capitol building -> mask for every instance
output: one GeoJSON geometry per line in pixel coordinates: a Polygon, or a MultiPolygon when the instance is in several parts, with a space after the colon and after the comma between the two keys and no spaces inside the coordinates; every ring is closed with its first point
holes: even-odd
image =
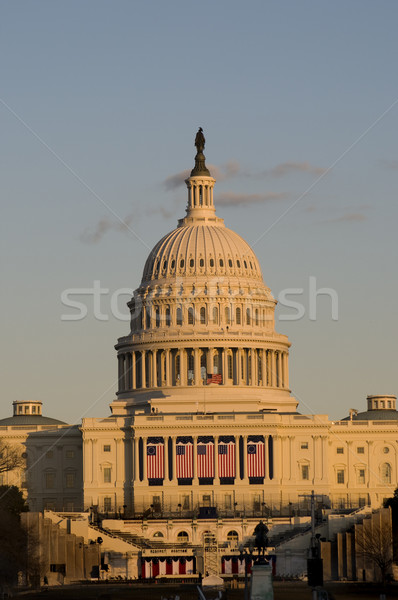
{"type": "Polygon", "coordinates": [[[218,522],[226,539],[232,530],[242,539],[251,532],[246,520],[308,514],[308,497],[314,489],[319,509],[355,509],[367,506],[378,508],[398,485],[398,450],[396,397],[392,395],[369,395],[362,411],[352,409],[337,422],[322,414],[302,414],[289,386],[289,339],[275,330],[275,300],[264,279],[259,261],[248,243],[224,224],[224,220],[216,214],[215,181],[205,163],[203,134],[200,129],[195,139],[196,153],[194,166],[186,182],[188,197],[186,215],[178,221],[177,227],[157,242],[144,264],[142,279],[128,305],[131,315],[130,330],[117,341],[118,392],[110,405],[110,415],[88,418],[73,426],[43,416],[41,402],[14,401],[14,416],[0,420],[1,438],[22,445],[28,469],[3,475],[3,483],[15,483],[24,489],[31,511],[89,512],[101,519],[117,517],[132,534],[183,541],[193,540],[199,519],[218,522]]]}

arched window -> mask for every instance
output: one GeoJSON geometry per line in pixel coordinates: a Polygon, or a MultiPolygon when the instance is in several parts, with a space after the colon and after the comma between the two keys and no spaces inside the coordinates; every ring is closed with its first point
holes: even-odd
{"type": "Polygon", "coordinates": [[[184,259],[181,259],[180,262],[180,268],[183,269],[184,267],[184,259]]]}
{"type": "Polygon", "coordinates": [[[194,266],[194,260],[192,257],[190,260],[189,266],[190,264],[190,268],[193,268],[194,266]]]}
{"type": "Polygon", "coordinates": [[[182,542],[188,542],[189,540],[189,536],[187,532],[185,531],[180,531],[177,535],[177,541],[182,542]]]}
{"type": "Polygon", "coordinates": [[[155,316],[156,326],[157,328],[160,327],[160,312],[159,308],[156,308],[155,311],[155,316]]]}
{"type": "Polygon", "coordinates": [[[188,310],[188,324],[194,324],[194,311],[193,307],[190,307],[188,310]]]}
{"type": "Polygon", "coordinates": [[[206,311],[205,307],[201,307],[200,312],[200,323],[204,325],[206,324],[206,311]]]}
{"type": "Polygon", "coordinates": [[[209,264],[211,265],[209,266],[213,268],[214,266],[214,259],[212,258],[210,258],[209,264]]]}
{"type": "Polygon", "coordinates": [[[177,324],[178,325],[182,325],[183,321],[182,308],[180,307],[178,307],[176,312],[177,324]]]}
{"type": "Polygon", "coordinates": [[[237,531],[233,530],[232,530],[227,533],[227,540],[231,542],[238,542],[239,538],[237,531]]]}
{"type": "Polygon", "coordinates": [[[166,326],[170,326],[171,324],[170,307],[171,306],[166,306],[165,310],[165,314],[166,326]]]}
{"type": "Polygon", "coordinates": [[[241,267],[241,264],[239,259],[237,259],[236,263],[237,261],[237,266],[240,270],[241,267]]]}
{"type": "Polygon", "coordinates": [[[241,323],[241,310],[238,306],[236,309],[236,323],[240,325],[241,323]]]}
{"type": "Polygon", "coordinates": [[[158,531],[153,534],[153,538],[163,538],[164,536],[162,532],[160,531],[158,531]]]}
{"type": "Polygon", "coordinates": [[[230,314],[230,309],[231,308],[227,307],[225,309],[225,323],[228,325],[230,325],[231,321],[230,314]]]}
{"type": "Polygon", "coordinates": [[[392,472],[391,467],[389,463],[385,463],[381,465],[381,475],[382,483],[387,484],[391,484],[391,476],[392,472]]]}
{"type": "Polygon", "coordinates": [[[199,263],[201,268],[205,267],[204,266],[204,260],[205,259],[201,258],[199,263]]]}
{"type": "Polygon", "coordinates": [[[219,259],[219,265],[221,268],[224,267],[224,263],[223,259],[219,259]]]}
{"type": "Polygon", "coordinates": [[[257,327],[259,324],[259,311],[257,308],[255,311],[255,323],[257,327]]]}
{"type": "Polygon", "coordinates": [[[149,329],[150,327],[150,317],[151,317],[150,313],[150,309],[148,306],[146,309],[146,329],[149,329]]]}
{"type": "Polygon", "coordinates": [[[233,264],[231,259],[229,259],[228,262],[229,267],[231,267],[232,269],[233,264]]]}
{"type": "Polygon", "coordinates": [[[250,308],[247,308],[246,313],[246,324],[249,325],[251,324],[251,315],[250,308]]]}
{"type": "Polygon", "coordinates": [[[216,324],[218,323],[218,309],[215,305],[213,308],[213,323],[216,324]]]}

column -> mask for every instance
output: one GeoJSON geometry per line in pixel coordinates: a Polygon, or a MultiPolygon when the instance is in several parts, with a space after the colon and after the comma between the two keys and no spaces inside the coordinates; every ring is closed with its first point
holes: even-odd
{"type": "Polygon", "coordinates": [[[194,348],[194,382],[195,386],[198,386],[202,384],[201,374],[200,361],[200,349],[198,348],[194,348]]]}
{"type": "Polygon", "coordinates": [[[123,440],[120,438],[115,438],[116,454],[116,478],[115,476],[117,486],[122,486],[124,479],[124,472],[123,465],[124,467],[123,440]]]}
{"type": "Polygon", "coordinates": [[[185,349],[181,347],[180,352],[180,385],[182,386],[186,386],[187,384],[187,353],[185,349]]]}
{"type": "Polygon", "coordinates": [[[159,363],[160,369],[159,373],[160,381],[160,387],[163,387],[165,379],[165,364],[164,366],[165,351],[163,350],[159,350],[159,355],[158,353],[159,359],[159,363]]]}
{"type": "Polygon", "coordinates": [[[276,378],[276,354],[274,350],[271,350],[271,387],[276,387],[277,383],[276,378]]]}
{"type": "Polygon", "coordinates": [[[193,436],[193,483],[194,485],[198,485],[197,471],[197,440],[196,436],[193,436]]]}
{"type": "Polygon", "coordinates": [[[142,437],[143,443],[143,481],[146,485],[147,483],[147,454],[146,456],[147,448],[147,437],[145,436],[146,437],[142,437]]]}
{"type": "MultiPolygon", "coordinates": [[[[172,435],[173,436],[168,436],[171,438],[172,442],[172,453],[171,451],[172,457],[172,478],[170,482],[171,484],[175,485],[177,481],[176,472],[176,436],[172,435]]],[[[169,475],[169,464],[170,458],[168,453],[167,460],[167,474],[169,475]]]]}
{"type": "Polygon", "coordinates": [[[166,386],[170,386],[170,367],[171,369],[170,360],[170,356],[171,350],[169,349],[167,349],[165,350],[166,354],[165,359],[166,357],[165,366],[165,374],[166,386]]]}
{"type": "Polygon", "coordinates": [[[209,375],[213,374],[213,358],[214,348],[208,348],[207,355],[207,374],[209,375]]]}
{"type": "Polygon", "coordinates": [[[215,474],[214,482],[217,483],[219,478],[218,471],[218,437],[220,436],[215,435],[214,438],[214,445],[215,443],[214,452],[214,476],[215,474]]]}
{"type": "Polygon", "coordinates": [[[295,460],[296,456],[294,450],[294,444],[295,436],[288,436],[289,438],[289,443],[290,465],[290,482],[295,482],[296,480],[296,475],[295,460]]]}
{"type": "Polygon", "coordinates": [[[267,370],[266,372],[267,367],[266,354],[266,350],[264,349],[262,349],[261,353],[262,373],[262,386],[266,386],[267,384],[267,370]]]}
{"type": "Polygon", "coordinates": [[[222,348],[222,381],[223,385],[226,385],[228,381],[228,361],[227,348],[223,347],[225,348],[222,348]]]}
{"type": "Polygon", "coordinates": [[[139,438],[134,438],[133,442],[134,454],[134,470],[133,479],[135,482],[139,482],[139,438]]]}
{"type": "Polygon", "coordinates": [[[146,388],[146,351],[142,349],[141,354],[141,386],[142,388],[146,388]]]}
{"type": "Polygon", "coordinates": [[[123,355],[118,355],[118,384],[119,392],[124,391],[124,374],[123,370],[124,368],[124,364],[123,355]]]}
{"type": "Polygon", "coordinates": [[[155,349],[153,350],[152,351],[152,388],[156,388],[157,386],[157,350],[155,349]]]}
{"type": "Polygon", "coordinates": [[[268,466],[269,462],[269,451],[268,440],[269,436],[268,435],[264,435],[264,451],[265,459],[264,472],[264,476],[265,482],[269,477],[269,470],[268,466]]]}
{"type": "Polygon", "coordinates": [[[312,436],[313,442],[313,475],[314,481],[313,479],[314,484],[318,484],[321,480],[322,464],[322,449],[320,446],[321,437],[317,435],[312,436]]]}
{"type": "Polygon", "coordinates": [[[240,348],[236,348],[235,355],[235,377],[236,385],[240,385],[241,383],[241,369],[240,365],[241,357],[241,353],[240,348]]]}
{"type": "Polygon", "coordinates": [[[249,382],[252,386],[256,385],[256,374],[255,355],[255,349],[251,347],[250,351],[251,371],[251,381],[249,382]]]}
{"type": "Polygon", "coordinates": [[[91,453],[92,461],[92,482],[94,486],[98,486],[98,439],[92,439],[92,455],[91,453]]]}
{"type": "Polygon", "coordinates": [[[131,366],[132,371],[131,378],[132,384],[132,388],[133,390],[136,389],[136,354],[133,350],[131,353],[131,360],[132,368],[131,366]]]}
{"type": "Polygon", "coordinates": [[[285,362],[284,375],[284,384],[285,388],[289,388],[289,375],[288,356],[288,352],[285,352],[284,355],[285,362]]]}
{"type": "Polygon", "coordinates": [[[283,474],[282,446],[282,438],[278,435],[273,435],[273,446],[274,480],[280,483],[282,482],[283,474]]]}
{"type": "Polygon", "coordinates": [[[244,475],[243,482],[247,484],[249,483],[248,474],[248,462],[247,445],[248,435],[244,434],[246,435],[241,436],[243,437],[243,463],[244,475]]]}
{"type": "Polygon", "coordinates": [[[92,439],[87,439],[85,431],[83,434],[83,480],[85,484],[93,482],[93,474],[91,458],[92,454],[92,439]]]}

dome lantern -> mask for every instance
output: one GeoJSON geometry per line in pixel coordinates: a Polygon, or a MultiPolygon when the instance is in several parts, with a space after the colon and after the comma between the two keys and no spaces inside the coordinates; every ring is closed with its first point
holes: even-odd
{"type": "Polygon", "coordinates": [[[205,139],[202,128],[200,126],[195,138],[195,144],[197,151],[195,158],[195,165],[189,178],[185,180],[188,190],[187,218],[204,219],[211,217],[215,218],[215,209],[213,199],[213,189],[216,180],[212,177],[205,163],[205,156],[203,152],[205,144],[205,139]]]}

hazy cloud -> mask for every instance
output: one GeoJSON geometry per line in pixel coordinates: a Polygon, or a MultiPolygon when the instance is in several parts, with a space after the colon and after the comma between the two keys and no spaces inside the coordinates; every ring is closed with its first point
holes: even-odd
{"type": "MultiPolygon", "coordinates": [[[[224,181],[236,177],[242,177],[260,179],[270,176],[275,177],[282,177],[294,172],[303,172],[318,176],[326,172],[327,169],[312,165],[308,162],[288,162],[282,163],[270,169],[266,169],[256,173],[242,168],[238,161],[231,160],[221,166],[212,165],[208,165],[209,171],[214,178],[219,181],[224,181]]],[[[171,191],[183,185],[185,181],[190,175],[190,170],[184,170],[184,171],[171,175],[164,180],[163,185],[166,191],[171,191]]]]}
{"type": "Polygon", "coordinates": [[[348,213],[346,214],[336,218],[329,219],[325,221],[322,222],[326,223],[330,223],[351,222],[361,222],[367,219],[367,217],[362,213],[348,213]]]}
{"type": "Polygon", "coordinates": [[[217,196],[217,205],[230,206],[235,206],[251,204],[255,204],[278,200],[282,200],[286,198],[288,194],[282,193],[274,193],[270,192],[262,194],[240,194],[232,192],[226,192],[217,196]]]}
{"type": "Polygon", "coordinates": [[[289,174],[293,172],[302,172],[309,173],[315,175],[320,175],[326,172],[328,170],[325,168],[319,167],[312,165],[308,162],[286,162],[278,165],[272,168],[269,172],[272,176],[277,177],[281,177],[289,174]]]}
{"type": "Polygon", "coordinates": [[[382,166],[389,169],[394,170],[398,170],[398,160],[383,160],[381,161],[380,161],[382,166]]]}
{"type": "Polygon", "coordinates": [[[112,220],[106,217],[99,220],[96,226],[92,229],[86,229],[79,237],[82,242],[87,243],[97,243],[110,231],[122,232],[128,234],[129,230],[133,230],[137,228],[143,216],[161,215],[165,220],[174,216],[179,203],[176,199],[172,203],[168,203],[166,207],[162,205],[158,207],[148,207],[143,211],[136,209],[124,217],[123,221],[112,220]]]}
{"type": "Polygon", "coordinates": [[[190,170],[185,170],[183,171],[178,173],[170,176],[165,179],[163,183],[164,187],[168,191],[175,189],[183,185],[185,181],[189,176],[190,174],[190,170]]]}

